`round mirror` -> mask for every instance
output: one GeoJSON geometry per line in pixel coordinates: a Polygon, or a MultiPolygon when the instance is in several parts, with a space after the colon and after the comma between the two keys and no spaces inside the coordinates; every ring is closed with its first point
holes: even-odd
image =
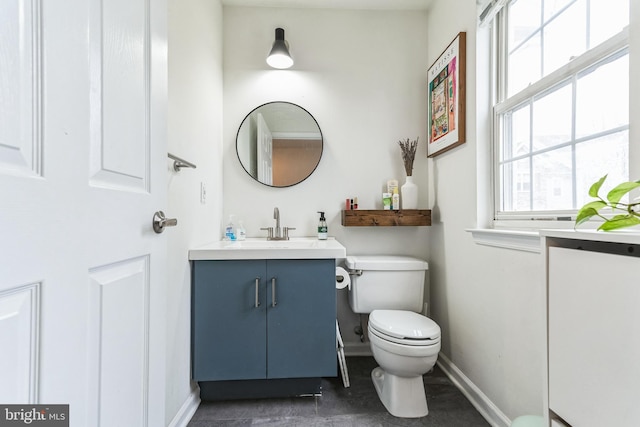
{"type": "Polygon", "coordinates": [[[241,124],[237,134],[236,147],[239,160],[246,172],[260,183],[274,187],[285,187],[297,184],[306,179],[316,168],[321,158],[323,147],[323,140],[321,131],[314,117],[302,107],[288,102],[270,102],[256,108],[247,115],[241,124]]]}

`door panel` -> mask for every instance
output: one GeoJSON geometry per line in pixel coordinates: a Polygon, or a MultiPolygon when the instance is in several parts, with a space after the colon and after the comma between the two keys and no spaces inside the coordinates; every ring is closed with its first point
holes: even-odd
{"type": "Polygon", "coordinates": [[[90,362],[90,377],[93,381],[91,400],[95,406],[95,419],[90,425],[108,426],[123,425],[144,426],[148,401],[147,376],[147,367],[149,336],[149,256],[143,257],[93,269],[89,272],[90,302],[89,306],[90,320],[89,342],[90,362]]]}
{"type": "Polygon", "coordinates": [[[40,106],[39,90],[40,80],[40,65],[37,60],[42,51],[39,37],[40,1],[16,0],[7,0],[2,3],[0,18],[0,69],[2,73],[0,80],[0,169],[6,172],[30,176],[41,174],[41,140],[39,132],[40,106]]]}
{"type": "Polygon", "coordinates": [[[149,174],[148,170],[149,130],[149,87],[148,80],[150,65],[150,36],[147,25],[149,9],[145,0],[111,0],[107,2],[95,2],[92,12],[98,16],[93,16],[91,50],[100,53],[92,57],[92,85],[96,90],[92,95],[93,118],[92,123],[91,176],[92,184],[112,188],[121,187],[148,191],[149,174]]]}
{"type": "Polygon", "coordinates": [[[40,283],[36,283],[0,292],[0,342],[5,343],[0,354],[0,382],[7,385],[7,387],[0,387],[0,402],[11,404],[34,402],[37,394],[37,378],[36,374],[37,360],[37,349],[39,329],[39,311],[38,311],[40,283]]]}
{"type": "Polygon", "coordinates": [[[198,344],[193,350],[193,378],[198,381],[256,379],[264,379],[266,375],[266,349],[267,343],[265,313],[267,301],[265,287],[265,275],[266,269],[264,260],[243,260],[239,261],[195,261],[193,282],[195,286],[192,292],[193,303],[192,342],[198,344]],[[258,289],[259,307],[255,306],[256,277],[258,280],[258,289]]]}
{"type": "Polygon", "coordinates": [[[267,285],[268,363],[267,372],[268,378],[291,378],[336,376],[336,340],[335,331],[336,311],[335,288],[335,262],[332,258],[325,260],[268,260],[267,285]],[[276,306],[272,307],[271,294],[271,277],[276,277],[276,306]]]}
{"type": "Polygon", "coordinates": [[[146,26],[148,10],[145,6],[146,0],[110,0],[102,3],[103,16],[102,25],[102,66],[104,137],[104,169],[119,172],[125,175],[142,178],[146,175],[145,158],[148,135],[146,127],[148,120],[147,79],[149,67],[148,61],[149,55],[149,36],[146,26]],[[122,148],[133,145],[127,156],[121,156],[122,148]],[[128,78],[122,79],[124,73],[128,78]]]}

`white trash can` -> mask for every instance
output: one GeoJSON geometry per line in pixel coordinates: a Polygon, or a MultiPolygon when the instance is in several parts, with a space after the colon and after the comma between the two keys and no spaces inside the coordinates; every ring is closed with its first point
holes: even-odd
{"type": "Polygon", "coordinates": [[[518,417],[511,422],[511,427],[544,427],[544,419],[542,416],[530,415],[524,415],[518,417]]]}

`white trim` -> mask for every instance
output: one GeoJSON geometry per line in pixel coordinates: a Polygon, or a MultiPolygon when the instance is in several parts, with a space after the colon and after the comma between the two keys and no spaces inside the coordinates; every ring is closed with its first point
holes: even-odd
{"type": "Polygon", "coordinates": [[[272,133],[273,139],[282,139],[305,140],[321,140],[322,138],[321,134],[317,132],[280,132],[274,131],[272,133]]]}
{"type": "Polygon", "coordinates": [[[496,104],[495,109],[495,114],[500,115],[507,111],[511,110],[523,103],[532,98],[537,98],[555,89],[560,84],[587,69],[591,68],[615,53],[621,51],[628,49],[629,41],[629,31],[627,26],[621,32],[595,47],[587,51],[573,60],[523,89],[519,92],[496,104]]]}
{"type": "Polygon", "coordinates": [[[479,5],[477,1],[478,19],[478,26],[481,27],[485,26],[492,22],[494,18],[506,4],[508,0],[483,0],[479,5]]]}
{"type": "Polygon", "coordinates": [[[494,427],[509,427],[512,421],[458,368],[444,355],[441,352],[438,356],[437,364],[452,382],[463,394],[485,419],[494,427]]]}
{"type": "Polygon", "coordinates": [[[476,244],[503,248],[536,253],[541,253],[541,247],[539,231],[504,230],[490,229],[466,229],[466,231],[471,233],[476,244]]]}
{"type": "Polygon", "coordinates": [[[194,385],[191,391],[187,397],[183,404],[174,417],[168,425],[168,427],[186,427],[192,418],[198,408],[201,401],[200,397],[199,388],[197,385],[194,385]]]}

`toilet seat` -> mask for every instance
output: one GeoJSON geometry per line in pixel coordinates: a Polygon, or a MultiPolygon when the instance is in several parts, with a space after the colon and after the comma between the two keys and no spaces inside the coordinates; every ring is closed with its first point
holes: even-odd
{"type": "Polygon", "coordinates": [[[373,310],[369,317],[369,331],[382,339],[399,344],[411,346],[430,346],[440,343],[441,328],[432,320],[417,313],[401,310],[373,310]]]}

